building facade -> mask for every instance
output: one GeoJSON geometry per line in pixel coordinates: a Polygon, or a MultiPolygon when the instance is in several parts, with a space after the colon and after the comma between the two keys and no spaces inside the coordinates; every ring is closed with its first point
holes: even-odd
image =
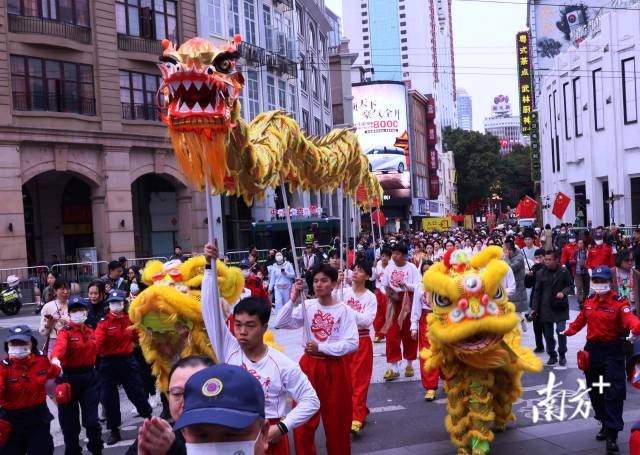
{"type": "Polygon", "coordinates": [[[505,154],[510,153],[514,144],[529,145],[529,137],[521,134],[520,121],[520,117],[512,115],[509,97],[504,95],[499,95],[494,98],[494,102],[491,107],[491,116],[484,119],[484,124],[485,132],[496,136],[500,142],[500,153],[505,154]]]}
{"type": "Polygon", "coordinates": [[[472,104],[472,99],[465,89],[461,88],[457,88],[457,92],[456,96],[457,102],[457,110],[458,128],[468,131],[470,131],[473,129],[472,104]]]}
{"type": "Polygon", "coordinates": [[[594,226],[615,223],[628,225],[640,223],[640,129],[638,125],[638,92],[640,88],[638,74],[638,49],[640,45],[640,13],[636,10],[613,11],[598,17],[597,33],[584,39],[578,48],[571,47],[554,58],[551,76],[543,77],[537,102],[539,117],[542,177],[541,194],[543,205],[543,218],[545,223],[574,222],[578,210],[582,210],[594,226]],[[550,212],[559,191],[570,197],[571,202],[561,221],[550,212]]]}

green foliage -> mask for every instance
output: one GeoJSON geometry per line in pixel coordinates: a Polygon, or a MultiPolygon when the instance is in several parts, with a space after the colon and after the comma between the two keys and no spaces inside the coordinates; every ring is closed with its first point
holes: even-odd
{"type": "Polygon", "coordinates": [[[515,207],[524,196],[528,195],[535,199],[535,195],[533,189],[534,185],[531,179],[531,162],[530,147],[518,144],[512,145],[512,152],[502,158],[499,162],[498,173],[499,171],[501,185],[500,194],[503,199],[503,203],[515,207]]]}

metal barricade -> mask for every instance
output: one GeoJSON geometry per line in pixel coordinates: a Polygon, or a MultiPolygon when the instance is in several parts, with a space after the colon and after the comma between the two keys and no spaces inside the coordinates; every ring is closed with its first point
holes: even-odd
{"type": "MultiPolygon", "coordinates": [[[[168,257],[149,257],[145,258],[126,258],[126,265],[127,267],[136,266],[140,267],[142,270],[148,261],[154,260],[158,260],[164,263],[168,261],[168,257]]],[[[126,275],[126,270],[125,273],[126,275]]]]}
{"type": "Polygon", "coordinates": [[[229,258],[229,264],[232,265],[238,265],[241,260],[244,259],[248,259],[249,251],[247,250],[241,250],[239,251],[228,251],[223,254],[227,255],[229,258]]]}
{"type": "Polygon", "coordinates": [[[99,278],[103,275],[107,273],[108,267],[108,261],[98,261],[96,262],[84,262],[76,263],[56,264],[51,267],[51,270],[59,274],[60,277],[71,283],[77,283],[81,286],[79,292],[84,293],[89,283],[90,282],[99,278]]]}
{"type": "Polygon", "coordinates": [[[22,295],[22,299],[23,303],[35,302],[35,289],[37,287],[40,292],[46,285],[47,276],[50,270],[48,266],[38,266],[11,268],[0,269],[0,282],[5,283],[10,275],[16,275],[20,280],[20,287],[22,295]]]}

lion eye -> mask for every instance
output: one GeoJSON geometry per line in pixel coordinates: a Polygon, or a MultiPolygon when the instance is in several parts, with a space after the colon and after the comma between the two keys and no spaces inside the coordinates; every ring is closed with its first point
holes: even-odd
{"type": "Polygon", "coordinates": [[[223,59],[215,63],[215,67],[218,72],[227,74],[230,73],[232,65],[230,59],[223,59]]]}
{"type": "Polygon", "coordinates": [[[503,299],[504,296],[503,291],[501,286],[500,285],[497,289],[495,294],[494,297],[495,300],[499,300],[503,299]]]}
{"type": "Polygon", "coordinates": [[[436,293],[433,293],[433,300],[437,306],[442,307],[447,307],[451,305],[451,301],[447,298],[436,293]]]}
{"type": "Polygon", "coordinates": [[[479,291],[482,287],[482,282],[479,277],[475,276],[469,276],[471,277],[467,277],[464,281],[464,286],[467,291],[470,292],[474,293],[479,291]]]}

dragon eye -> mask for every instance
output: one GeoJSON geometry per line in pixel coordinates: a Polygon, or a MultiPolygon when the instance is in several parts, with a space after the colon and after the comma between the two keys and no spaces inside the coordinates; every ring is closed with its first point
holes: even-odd
{"type": "Polygon", "coordinates": [[[210,66],[209,66],[206,71],[207,74],[209,75],[213,75],[214,73],[214,68],[210,66]]]}
{"type": "Polygon", "coordinates": [[[503,291],[501,286],[499,286],[496,291],[495,295],[494,296],[494,300],[499,300],[503,299],[504,295],[503,296],[503,291]]]}
{"type": "Polygon", "coordinates": [[[215,67],[217,71],[226,74],[230,73],[231,71],[232,64],[230,59],[222,59],[220,60],[215,62],[215,67]]]}
{"type": "Polygon", "coordinates": [[[437,306],[442,307],[444,307],[443,308],[451,305],[451,301],[447,298],[436,293],[433,293],[433,300],[437,306]]]}

